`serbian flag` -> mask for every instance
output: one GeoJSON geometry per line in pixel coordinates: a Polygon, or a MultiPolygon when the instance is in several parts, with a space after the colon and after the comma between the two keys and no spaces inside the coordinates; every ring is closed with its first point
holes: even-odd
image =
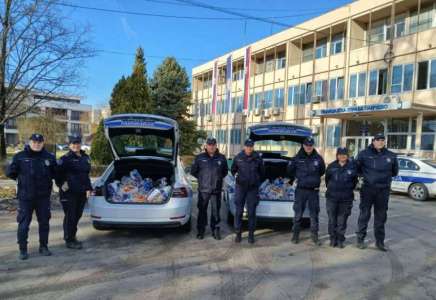
{"type": "Polygon", "coordinates": [[[217,88],[218,70],[218,61],[215,61],[214,64],[212,76],[212,114],[215,115],[216,113],[217,92],[217,88]]]}
{"type": "Polygon", "coordinates": [[[227,59],[226,66],[226,95],[225,102],[226,112],[228,111],[229,105],[231,101],[232,85],[232,55],[229,55],[227,59]]]}
{"type": "Polygon", "coordinates": [[[251,47],[247,47],[245,52],[244,61],[244,90],[243,107],[244,111],[248,111],[249,96],[250,80],[251,60],[251,47]]]}

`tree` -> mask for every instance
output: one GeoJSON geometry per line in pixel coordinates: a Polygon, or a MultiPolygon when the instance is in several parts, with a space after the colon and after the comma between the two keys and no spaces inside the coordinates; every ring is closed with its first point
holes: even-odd
{"type": "Polygon", "coordinates": [[[194,150],[200,146],[197,141],[200,138],[206,138],[206,132],[196,129],[195,121],[189,119],[191,116],[189,112],[189,107],[191,104],[191,95],[189,89],[190,85],[189,78],[185,69],[172,57],[167,57],[155,71],[150,84],[151,92],[151,96],[155,113],[169,117],[176,120],[179,124],[180,128],[181,142],[181,154],[192,154],[194,150]]]}
{"type": "Polygon", "coordinates": [[[91,153],[90,155],[92,160],[98,164],[102,165],[106,165],[110,163],[112,159],[112,154],[109,143],[106,138],[104,134],[104,131],[103,120],[101,120],[98,127],[93,139],[91,147],[91,153]]]}
{"type": "Polygon", "coordinates": [[[0,160],[6,158],[5,124],[9,120],[25,115],[36,106],[43,102],[49,96],[54,93],[61,93],[79,85],[79,72],[84,64],[85,59],[95,54],[88,46],[88,29],[67,24],[63,15],[57,7],[58,0],[5,0],[0,5],[0,20],[2,24],[0,34],[0,160]],[[39,97],[32,97],[36,91],[39,97]]]}

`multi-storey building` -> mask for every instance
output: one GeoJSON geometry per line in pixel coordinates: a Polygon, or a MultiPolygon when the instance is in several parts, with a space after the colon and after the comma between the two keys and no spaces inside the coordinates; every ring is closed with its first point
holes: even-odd
{"type": "MultiPolygon", "coordinates": [[[[240,150],[248,126],[262,122],[283,121],[309,126],[316,137],[318,147],[328,160],[333,160],[336,147],[347,146],[354,155],[369,144],[373,135],[379,132],[385,132],[388,147],[399,153],[408,153],[435,158],[436,132],[436,1],[422,0],[359,0],[298,25],[236,50],[194,68],[192,72],[193,100],[192,112],[199,127],[218,138],[221,150],[231,156],[240,150]]],[[[275,148],[271,143],[262,146],[275,148]]]]}

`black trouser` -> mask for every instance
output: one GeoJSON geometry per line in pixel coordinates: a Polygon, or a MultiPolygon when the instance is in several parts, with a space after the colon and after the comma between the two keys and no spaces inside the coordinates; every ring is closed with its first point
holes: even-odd
{"type": "Polygon", "coordinates": [[[309,209],[310,219],[310,225],[312,234],[317,234],[319,229],[319,220],[318,218],[320,209],[319,196],[319,190],[311,189],[303,189],[297,187],[295,194],[295,199],[293,207],[294,211],[293,227],[293,231],[296,232],[300,231],[303,214],[307,205],[309,209]]]}
{"type": "Polygon", "coordinates": [[[341,242],[345,241],[345,236],[347,225],[347,219],[351,214],[353,203],[353,199],[347,200],[340,200],[331,198],[327,198],[326,204],[326,208],[328,216],[328,231],[331,240],[336,240],[341,242]]]}
{"type": "Polygon", "coordinates": [[[29,199],[24,200],[19,198],[19,205],[17,217],[18,227],[17,234],[17,238],[20,249],[27,249],[27,243],[29,228],[32,218],[33,212],[35,210],[39,226],[39,238],[40,246],[48,246],[49,226],[49,219],[51,218],[50,205],[50,197],[41,197],[43,198],[29,199]]]}
{"type": "Polygon", "coordinates": [[[198,214],[197,225],[197,229],[199,233],[204,233],[207,222],[207,210],[210,201],[211,203],[211,209],[210,224],[212,231],[220,227],[220,222],[221,194],[204,193],[200,192],[198,194],[198,199],[197,206],[199,210],[198,214]]]}
{"type": "Polygon", "coordinates": [[[366,235],[368,223],[371,217],[371,209],[374,205],[374,233],[376,241],[384,242],[385,236],[385,224],[387,220],[388,201],[389,201],[390,188],[380,188],[364,186],[363,187],[360,193],[360,214],[358,220],[358,231],[356,232],[358,239],[364,239],[366,235]]]}
{"type": "Polygon", "coordinates": [[[87,198],[86,197],[86,193],[73,193],[67,192],[62,196],[61,202],[64,212],[63,228],[64,232],[64,241],[69,242],[76,240],[77,226],[79,221],[83,213],[84,207],[86,203],[87,198]]]}
{"type": "Polygon", "coordinates": [[[256,209],[259,202],[258,187],[244,187],[236,184],[235,195],[235,205],[236,209],[234,223],[235,231],[240,234],[242,230],[242,221],[245,204],[247,206],[248,218],[248,229],[250,233],[254,233],[256,226],[256,209]]]}

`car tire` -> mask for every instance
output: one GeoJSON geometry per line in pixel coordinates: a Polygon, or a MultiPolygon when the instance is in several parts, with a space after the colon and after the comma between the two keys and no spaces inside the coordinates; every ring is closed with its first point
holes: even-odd
{"type": "Polygon", "coordinates": [[[181,231],[185,233],[187,233],[191,232],[192,226],[191,227],[192,223],[192,217],[190,217],[188,221],[188,222],[181,226],[181,231]]]}
{"type": "Polygon", "coordinates": [[[95,229],[101,231],[106,231],[112,229],[109,226],[101,225],[94,222],[92,224],[94,228],[95,229]]]}
{"type": "Polygon", "coordinates": [[[310,228],[310,223],[311,225],[310,218],[302,218],[301,223],[301,227],[304,228],[310,228]]]}
{"type": "Polygon", "coordinates": [[[408,194],[413,200],[418,201],[426,201],[429,195],[428,191],[425,185],[420,183],[415,183],[411,185],[408,190],[408,194]]]}

